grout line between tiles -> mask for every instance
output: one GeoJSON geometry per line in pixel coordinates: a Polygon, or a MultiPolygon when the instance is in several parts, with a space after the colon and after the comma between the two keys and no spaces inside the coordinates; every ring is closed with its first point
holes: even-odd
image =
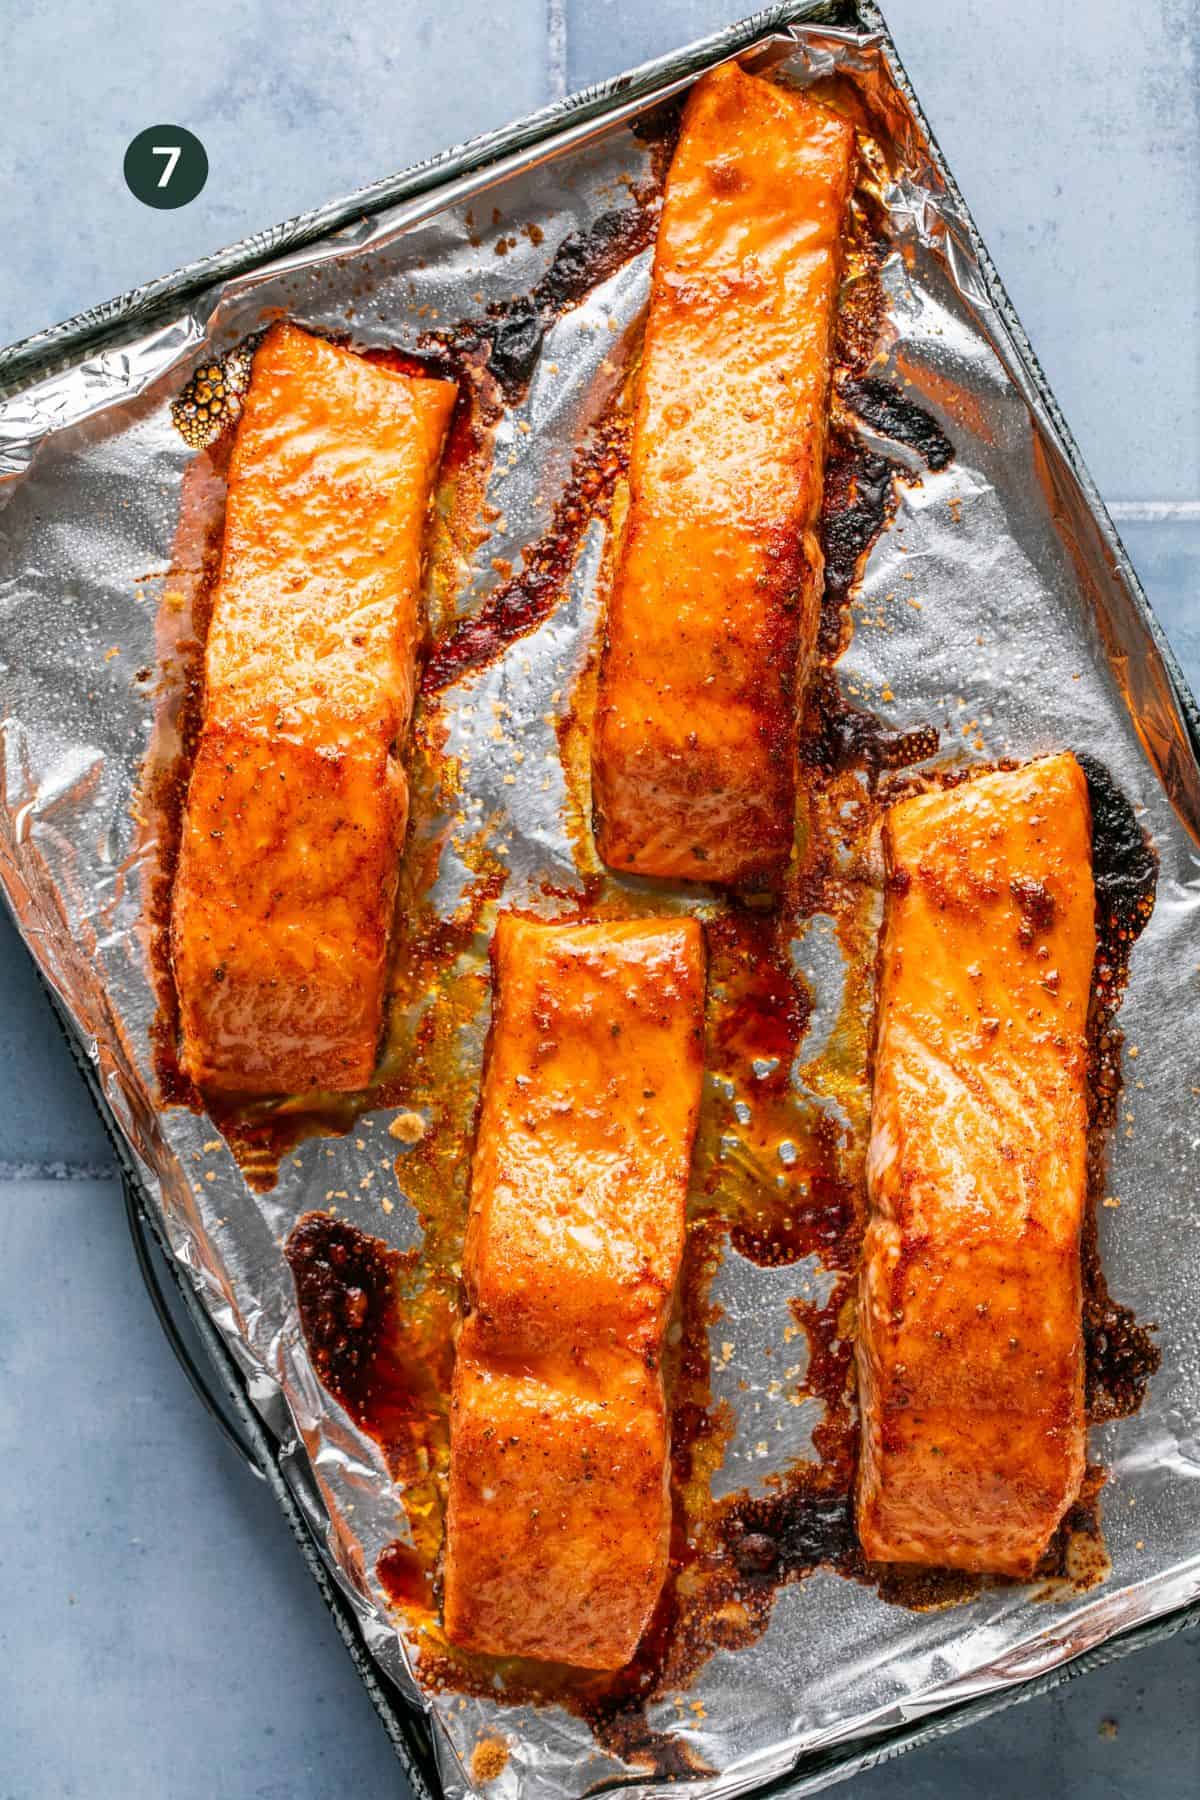
{"type": "Polygon", "coordinates": [[[16,1161],[0,1160],[0,1183],[59,1182],[65,1183],[117,1179],[119,1172],[118,1166],[114,1162],[53,1160],[45,1161],[16,1161]]]}
{"type": "Polygon", "coordinates": [[[568,76],[567,63],[567,23],[566,10],[567,0],[547,0],[548,65],[549,97],[552,102],[566,97],[568,76]]]}
{"type": "Polygon", "coordinates": [[[1166,523],[1175,522],[1200,523],[1200,500],[1183,500],[1112,501],[1108,503],[1107,509],[1114,522],[1153,523],[1166,523]]]}

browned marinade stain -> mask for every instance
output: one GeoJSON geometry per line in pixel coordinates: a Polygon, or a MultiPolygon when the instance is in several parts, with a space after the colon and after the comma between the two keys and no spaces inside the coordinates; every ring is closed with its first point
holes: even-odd
{"type": "Polygon", "coordinates": [[[607,518],[617,480],[624,471],[627,453],[627,420],[610,415],[595,423],[576,452],[568,481],[554,508],[549,530],[523,552],[523,567],[491,591],[474,613],[458,621],[432,647],[422,673],[422,693],[437,694],[467,673],[495,660],[509,644],[540,626],[563,597],[584,534],[593,522],[607,518]]]}
{"type": "Polygon", "coordinates": [[[1112,1569],[1104,1539],[1101,1517],[1101,1495],[1107,1479],[1107,1470],[1098,1465],[1088,1465],[1078,1497],[1065,1514],[1035,1573],[1034,1581],[1043,1584],[1034,1596],[1053,1601],[1074,1593],[1085,1593],[1107,1578],[1112,1569]]]}
{"type": "Polygon", "coordinates": [[[646,110],[631,125],[632,134],[646,148],[649,158],[649,174],[646,186],[651,195],[661,195],[680,132],[687,95],[681,92],[646,110]]]}
{"type": "Polygon", "coordinates": [[[650,178],[631,185],[629,204],[600,214],[585,230],[568,232],[556,247],[546,272],[528,294],[493,303],[485,314],[430,333],[423,342],[482,356],[505,401],[512,405],[523,397],[542,351],[545,335],[555,321],[654,241],[662,179],[660,147],[667,134],[666,127],[655,141],[650,178]]]}
{"type": "Polygon", "coordinates": [[[154,862],[142,928],[159,1010],[151,1028],[156,1078],[163,1104],[200,1107],[200,1098],[177,1061],[178,1004],[170,960],[170,908],[188,781],[203,718],[204,648],[220,561],[227,472],[233,444],[233,430],[227,430],[195,455],[182,477],[179,521],[156,615],[155,716],[137,802],[140,842],[154,862]]]}
{"type": "Polygon", "coordinates": [[[1110,1296],[1100,1257],[1096,1213],[1106,1193],[1108,1150],[1123,1084],[1122,1063],[1123,1036],[1115,1020],[1128,981],[1131,950],[1154,909],[1158,861],[1128,802],[1102,764],[1088,756],[1081,756],[1089,790],[1093,827],[1093,869],[1096,892],[1097,949],[1089,1023],[1089,1205],[1083,1236],[1084,1324],[1088,1416],[1093,1425],[1128,1416],[1140,1408],[1149,1381],[1161,1364],[1161,1353],[1152,1336],[1153,1328],[1139,1323],[1131,1311],[1110,1296]]]}
{"type": "Polygon", "coordinates": [[[452,1367],[452,1339],[438,1312],[417,1303],[425,1280],[417,1252],[398,1252],[346,1221],[326,1213],[311,1213],[299,1221],[286,1242],[285,1252],[294,1280],[302,1327],[313,1365],[324,1386],[363,1431],[380,1444],[391,1475],[403,1492],[412,1544],[393,1546],[386,1557],[389,1587],[410,1605],[431,1606],[433,1589],[425,1573],[440,1544],[441,1530],[436,1488],[447,1467],[449,1438],[447,1397],[452,1367]]]}

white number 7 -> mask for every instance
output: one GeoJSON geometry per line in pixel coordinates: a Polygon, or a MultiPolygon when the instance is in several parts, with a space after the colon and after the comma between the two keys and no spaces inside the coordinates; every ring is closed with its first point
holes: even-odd
{"type": "Polygon", "coordinates": [[[151,153],[156,156],[161,156],[167,159],[164,170],[157,184],[158,188],[162,189],[168,185],[181,154],[181,146],[152,146],[151,153]]]}

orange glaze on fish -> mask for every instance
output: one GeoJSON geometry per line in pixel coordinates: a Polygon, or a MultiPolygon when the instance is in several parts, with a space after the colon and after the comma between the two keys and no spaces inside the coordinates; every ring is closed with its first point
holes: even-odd
{"type": "Polygon", "coordinates": [[[840,242],[856,165],[852,125],[812,100],[727,65],[706,75],[693,89],[667,182],[638,387],[629,479],[630,498],[608,614],[594,741],[593,784],[599,850],[609,865],[643,874],[730,883],[773,877],[787,860],[794,834],[796,699],[816,637],[823,567],[816,531],[823,489],[829,375],[841,259],[840,242]]]}
{"type": "Polygon", "coordinates": [[[452,1643],[476,1651],[616,1670],[631,1659],[663,1586],[668,1553],[667,1425],[659,1358],[683,1248],[685,1195],[702,1082],[704,955],[701,927],[692,919],[549,925],[503,916],[493,945],[496,997],[475,1156],[464,1262],[468,1316],[460,1337],[453,1388],[444,1592],[445,1628],[452,1643]]]}
{"type": "Polygon", "coordinates": [[[1095,940],[1090,808],[1085,778],[1073,755],[1062,754],[901,802],[888,815],[885,830],[889,877],[880,965],[869,1173],[870,1217],[864,1241],[857,1352],[863,1433],[856,1505],[859,1537],[870,1559],[1029,1577],[1079,1488],[1085,1465],[1080,1239],[1086,1194],[1087,1022],[1095,940]]]}
{"type": "Polygon", "coordinates": [[[204,1090],[261,1094],[362,1087],[371,1075],[381,1029],[388,942],[407,812],[407,783],[399,758],[411,718],[421,626],[419,602],[423,537],[430,496],[456,391],[453,383],[397,374],[285,324],[271,328],[258,350],[231,461],[222,559],[206,651],[204,719],[187,801],[173,902],[172,959],[179,996],[184,1070],[204,1090]]]}

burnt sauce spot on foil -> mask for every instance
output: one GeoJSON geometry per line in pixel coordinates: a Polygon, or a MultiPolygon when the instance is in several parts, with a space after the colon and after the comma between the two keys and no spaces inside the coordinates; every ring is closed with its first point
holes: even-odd
{"type": "Polygon", "coordinates": [[[882,435],[914,452],[929,469],[942,470],[954,459],[953,445],[933,418],[894,383],[867,372],[876,359],[887,313],[880,272],[887,246],[874,225],[874,198],[860,188],[852,205],[847,274],[837,328],[833,388],[835,404],[829,433],[820,528],[825,577],[813,667],[806,692],[798,755],[803,781],[859,769],[873,791],[883,773],[908,768],[933,756],[940,742],[936,728],[927,724],[902,733],[891,732],[873,712],[852,703],[840,686],[835,666],[850,638],[850,600],[860,583],[870,550],[895,516],[902,486],[919,480],[908,464],[869,445],[854,427],[854,414],[882,435]]]}
{"type": "Polygon", "coordinates": [[[557,246],[546,272],[529,293],[491,304],[485,314],[427,334],[422,343],[434,352],[477,351],[486,355],[488,372],[506,402],[512,405],[523,397],[540,357],[546,333],[558,317],[584,300],[593,290],[652,242],[657,221],[658,183],[653,179],[633,187],[631,204],[600,214],[586,230],[568,232],[557,246]]]}
{"type": "Polygon", "coordinates": [[[418,1409],[398,1365],[397,1283],[404,1264],[401,1254],[330,1214],[312,1213],[300,1221],[288,1239],[284,1250],[295,1282],[300,1318],[313,1366],[324,1385],[360,1427],[380,1443],[392,1462],[396,1445],[406,1438],[418,1409]]]}
{"type": "Polygon", "coordinates": [[[156,619],[156,660],[155,711],[150,744],[141,772],[138,819],[143,837],[156,845],[157,856],[146,908],[147,951],[158,1007],[151,1028],[155,1075],[162,1103],[202,1109],[202,1101],[178,1059],[179,1012],[170,954],[171,898],[180,846],[186,793],[202,722],[204,694],[204,652],[221,554],[226,477],[234,440],[231,414],[220,434],[205,443],[184,473],[175,539],[156,619]]]}
{"type": "Polygon", "coordinates": [[[294,1281],[302,1329],[314,1369],[329,1393],[383,1452],[393,1479],[403,1488],[412,1542],[388,1546],[379,1579],[395,1600],[409,1607],[431,1608],[434,1604],[436,1564],[442,1533],[439,1491],[448,1461],[449,1427],[448,1400],[452,1363],[452,1331],[447,1319],[432,1313],[423,1301],[424,1284],[417,1251],[400,1252],[331,1213],[315,1212],[300,1219],[283,1247],[294,1281]]]}
{"type": "Polygon", "coordinates": [[[1122,1065],[1123,1036],[1115,1021],[1128,978],[1132,949],[1154,906],[1158,871],[1157,858],[1130,805],[1102,763],[1088,754],[1078,756],[1087,780],[1092,817],[1097,943],[1089,1024],[1089,1206],[1083,1233],[1084,1333],[1088,1419],[1095,1424],[1132,1415],[1141,1406],[1149,1381],[1161,1365],[1161,1353],[1153,1337],[1154,1326],[1140,1323],[1131,1310],[1110,1295],[1099,1252],[1097,1212],[1106,1192],[1108,1147],[1123,1084],[1122,1065]]]}
{"type": "Polygon", "coordinates": [[[902,389],[877,377],[843,380],[838,391],[843,403],[880,434],[914,451],[931,470],[940,471],[949,466],[954,456],[954,446],[931,415],[912,400],[902,389]]]}
{"type": "Polygon", "coordinates": [[[567,485],[555,505],[548,531],[524,551],[523,567],[488,593],[476,611],[453,624],[432,646],[422,671],[421,693],[435,695],[467,673],[494,660],[511,642],[537,628],[561,600],[584,534],[594,521],[607,518],[617,480],[626,467],[628,432],[626,419],[612,414],[593,426],[576,452],[567,485]]]}
{"type": "Polygon", "coordinates": [[[830,432],[820,530],[826,573],[813,669],[807,687],[797,756],[803,781],[860,769],[873,789],[883,772],[904,769],[935,754],[940,744],[937,729],[929,724],[900,733],[890,731],[874,713],[854,704],[842,691],[835,665],[849,641],[849,606],[874,543],[891,522],[898,503],[898,484],[912,476],[904,466],[874,451],[845,426],[835,425],[830,432]]]}
{"type": "Polygon", "coordinates": [[[545,334],[554,321],[653,242],[662,189],[679,130],[683,102],[676,97],[653,109],[632,125],[633,135],[648,148],[650,163],[649,175],[631,189],[631,204],[602,213],[586,230],[568,232],[557,246],[548,269],[529,295],[492,305],[484,319],[464,322],[446,334],[450,339],[473,340],[487,347],[489,370],[509,402],[519,399],[526,389],[541,353],[545,334]]]}
{"type": "Polygon", "coordinates": [[[650,186],[659,192],[665,184],[667,174],[679,137],[687,96],[686,92],[681,92],[659,103],[641,114],[631,124],[632,135],[647,148],[650,158],[650,186]]]}

